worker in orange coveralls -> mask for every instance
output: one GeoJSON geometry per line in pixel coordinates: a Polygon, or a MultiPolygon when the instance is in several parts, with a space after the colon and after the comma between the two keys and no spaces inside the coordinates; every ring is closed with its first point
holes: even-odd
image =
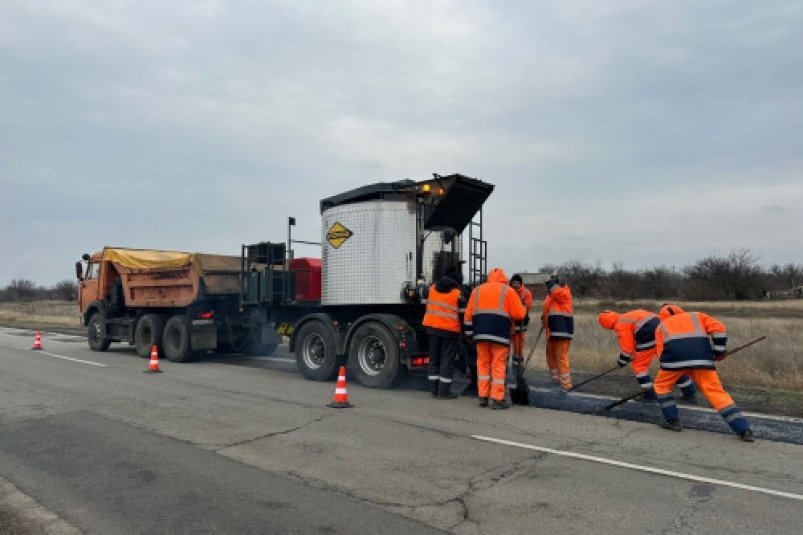
{"type": "MultiPolygon", "coordinates": [[[[532,306],[532,294],[523,284],[521,274],[514,274],[510,280],[510,286],[515,290],[521,301],[525,309],[525,318],[521,321],[513,322],[513,331],[511,336],[512,356],[512,362],[514,374],[513,381],[518,369],[523,363],[523,353],[527,329],[529,321],[529,312],[532,306]]],[[[515,383],[511,386],[515,387],[515,383]]]]}
{"type": "MultiPolygon", "coordinates": [[[[621,368],[629,363],[643,393],[643,399],[647,401],[656,401],[652,378],[649,371],[650,366],[656,353],[655,331],[661,321],[655,313],[641,309],[637,309],[621,314],[607,309],[598,315],[598,322],[603,328],[615,331],[620,348],[620,352],[617,362],[621,368]]],[[[696,401],[695,388],[689,376],[682,376],[676,385],[681,388],[685,401],[696,401]]]]}
{"type": "Polygon", "coordinates": [[[569,350],[574,331],[573,302],[570,289],[566,283],[562,283],[555,274],[546,281],[548,295],[544,300],[542,319],[547,338],[546,356],[547,364],[553,380],[559,384],[563,392],[568,392],[572,387],[569,357],[569,350]]]}
{"type": "Polygon", "coordinates": [[[753,435],[748,422],[742,415],[731,397],[722,387],[714,362],[726,359],[726,349],[727,335],[725,325],[714,318],[701,312],[685,312],[678,305],[666,304],[661,308],[659,315],[661,322],[656,332],[656,348],[661,364],[661,368],[655,380],[654,389],[665,421],[660,423],[663,428],[681,432],[682,428],[672,390],[678,379],[685,374],[690,376],[714,409],[718,411],[728,425],[743,441],[753,442],[753,435]]]}
{"type": "Polygon", "coordinates": [[[477,356],[478,391],[481,407],[489,406],[489,396],[492,400],[491,408],[497,410],[511,408],[505,399],[506,390],[505,386],[506,370],[512,327],[512,322],[524,320],[526,312],[517,294],[507,283],[507,277],[502,269],[497,268],[488,273],[487,281],[473,290],[467,304],[464,320],[464,331],[466,335],[472,337],[476,344],[477,356]]]}

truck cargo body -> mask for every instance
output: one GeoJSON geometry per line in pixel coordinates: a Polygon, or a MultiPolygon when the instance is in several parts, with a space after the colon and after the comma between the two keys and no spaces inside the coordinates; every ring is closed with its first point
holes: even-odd
{"type": "MultiPolygon", "coordinates": [[[[270,343],[259,345],[253,344],[249,317],[242,313],[239,306],[241,259],[237,257],[198,253],[112,248],[108,247],[92,256],[85,255],[86,271],[80,263],[76,266],[79,277],[79,301],[83,324],[88,325],[88,341],[93,350],[106,350],[111,342],[126,342],[135,346],[139,356],[148,357],[154,344],[170,360],[183,362],[206,350],[227,351],[248,349],[270,351],[270,343]]],[[[271,345],[275,348],[279,338],[275,335],[271,345]]]]}

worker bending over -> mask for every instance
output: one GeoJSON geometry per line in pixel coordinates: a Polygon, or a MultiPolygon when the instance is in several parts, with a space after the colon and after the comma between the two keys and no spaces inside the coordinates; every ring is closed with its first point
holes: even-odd
{"type": "MultiPolygon", "coordinates": [[[[655,401],[656,397],[653,387],[653,382],[649,370],[651,364],[656,354],[655,331],[660,322],[659,316],[651,312],[643,309],[638,309],[620,314],[610,310],[606,310],[599,314],[598,321],[603,328],[613,330],[617,335],[620,351],[617,361],[621,368],[629,364],[633,373],[643,393],[643,399],[649,401],[655,401]]],[[[681,388],[684,400],[692,402],[696,402],[695,388],[689,376],[682,376],[676,385],[681,388]]]]}
{"type": "Polygon", "coordinates": [[[475,341],[477,354],[478,393],[481,407],[489,406],[489,397],[493,400],[491,407],[496,410],[509,408],[510,404],[505,401],[505,392],[506,366],[512,326],[512,322],[521,321],[525,317],[526,312],[517,294],[507,283],[507,277],[502,269],[497,268],[488,273],[487,281],[474,289],[468,301],[464,321],[465,333],[475,341]]]}
{"type": "Polygon", "coordinates": [[[726,358],[726,348],[727,334],[724,324],[712,317],[701,312],[685,312],[678,305],[666,304],[661,308],[659,315],[661,322],[656,332],[656,347],[661,366],[655,380],[654,389],[665,421],[660,424],[664,428],[676,431],[682,431],[675,399],[672,393],[673,386],[684,373],[690,376],[714,409],[718,411],[730,428],[743,440],[749,442],[753,442],[753,435],[748,422],[742,415],[731,397],[722,386],[715,367],[715,361],[720,361],[726,358]]]}

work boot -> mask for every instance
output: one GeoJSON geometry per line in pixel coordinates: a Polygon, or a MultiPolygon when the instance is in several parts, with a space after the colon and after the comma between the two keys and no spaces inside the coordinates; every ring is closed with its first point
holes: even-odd
{"type": "Polygon", "coordinates": [[[491,406],[492,410],[502,410],[507,409],[511,407],[511,405],[504,400],[496,400],[494,399],[491,406]]]}
{"type": "Polygon", "coordinates": [[[753,433],[751,429],[746,429],[746,430],[742,432],[739,434],[739,438],[743,441],[748,442],[754,442],[754,437],[753,433]]]}
{"type": "Polygon", "coordinates": [[[455,393],[451,393],[451,383],[444,383],[442,382],[439,386],[437,398],[440,399],[455,399],[459,396],[455,393]]]}
{"type": "Polygon", "coordinates": [[[479,400],[479,405],[482,407],[488,407],[489,405],[489,398],[485,397],[480,397],[479,400]]]}
{"type": "Polygon", "coordinates": [[[679,420],[673,420],[669,421],[664,421],[659,424],[663,429],[667,429],[673,431],[678,432],[682,431],[682,425],[679,420]]]}

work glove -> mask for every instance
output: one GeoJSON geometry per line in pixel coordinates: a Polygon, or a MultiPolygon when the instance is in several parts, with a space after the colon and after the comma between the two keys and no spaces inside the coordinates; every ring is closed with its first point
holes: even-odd
{"type": "Polygon", "coordinates": [[[621,367],[623,367],[629,364],[632,359],[633,358],[629,355],[624,353],[620,353],[618,358],[617,360],[617,364],[621,367]]]}

